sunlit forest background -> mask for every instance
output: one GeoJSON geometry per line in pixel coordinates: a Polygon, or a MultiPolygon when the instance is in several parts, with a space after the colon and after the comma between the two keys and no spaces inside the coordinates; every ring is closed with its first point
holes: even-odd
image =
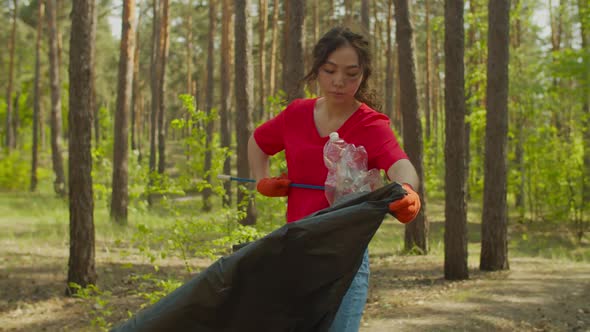
{"type": "MultiPolygon", "coordinates": [[[[590,157],[590,51],[588,46],[590,15],[588,0],[511,0],[509,9],[507,129],[505,137],[486,136],[486,116],[489,112],[489,13],[488,0],[468,0],[463,4],[464,86],[463,169],[450,169],[445,163],[445,143],[457,135],[444,125],[451,111],[445,108],[445,73],[445,1],[423,0],[304,1],[246,0],[247,21],[240,20],[233,0],[96,0],[92,45],[93,60],[76,68],[69,63],[84,47],[71,50],[75,30],[73,2],[61,0],[1,0],[0,20],[0,200],[8,203],[0,209],[7,217],[0,223],[19,224],[3,241],[25,247],[41,243],[62,253],[58,271],[63,281],[72,219],[68,161],[73,154],[71,129],[82,125],[72,113],[72,87],[89,88],[86,118],[89,122],[91,181],[85,182],[92,201],[84,226],[93,238],[90,259],[104,259],[105,251],[135,273],[131,283],[139,286],[132,308],[154,302],[213,259],[229,253],[232,245],[254,240],[283,224],[286,200],[259,196],[251,185],[218,179],[219,174],[249,177],[244,151],[247,138],[255,127],[281,111],[293,98],[318,95],[316,85],[298,85],[310,66],[313,44],[330,28],[342,24],[368,37],[373,55],[374,74],[370,84],[382,101],[381,111],[390,117],[399,142],[419,161],[424,207],[419,223],[429,227],[387,233],[395,242],[377,238],[374,252],[444,254],[445,171],[463,181],[468,223],[471,252],[479,251],[479,234],[484,199],[486,159],[506,160],[506,201],[493,205],[507,212],[507,223],[519,233],[508,240],[510,248],[530,248],[527,254],[589,261],[590,157]],[[399,29],[399,3],[408,5],[411,29],[399,29]],[[417,108],[408,110],[404,87],[415,86],[417,108]],[[73,71],[87,69],[91,72],[89,81],[71,81],[73,71]],[[400,39],[411,41],[412,58],[399,59],[405,48],[400,39]],[[177,261],[183,266],[174,273],[162,272],[161,266],[177,261]],[[487,147],[506,142],[502,155],[493,155],[487,147]],[[405,63],[414,69],[412,82],[404,74],[405,63]],[[27,210],[35,210],[40,219],[24,219],[27,210]],[[411,128],[403,118],[416,117],[411,128]],[[557,242],[562,248],[549,250],[557,242]],[[132,270],[141,263],[148,267],[132,270]]],[[[90,315],[94,325],[107,328],[122,318],[106,310],[114,289],[95,287],[96,271],[81,279],[69,277],[68,289],[82,297],[105,302],[90,315]]],[[[272,176],[287,170],[283,154],[271,158],[272,176]]],[[[99,270],[99,279],[109,271],[99,270]]]]}

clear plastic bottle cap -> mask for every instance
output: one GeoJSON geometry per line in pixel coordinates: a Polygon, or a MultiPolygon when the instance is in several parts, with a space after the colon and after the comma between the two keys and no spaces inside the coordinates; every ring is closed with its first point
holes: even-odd
{"type": "Polygon", "coordinates": [[[338,132],[332,132],[330,134],[329,133],[330,141],[334,141],[333,142],[338,140],[339,139],[339,135],[338,132]]]}

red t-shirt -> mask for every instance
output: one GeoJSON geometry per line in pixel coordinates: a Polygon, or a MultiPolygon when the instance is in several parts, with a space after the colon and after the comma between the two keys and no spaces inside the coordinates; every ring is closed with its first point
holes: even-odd
{"type": "MultiPolygon", "coordinates": [[[[323,186],[328,173],[323,160],[323,149],[330,136],[321,137],[316,128],[314,118],[315,99],[298,99],[289,104],[282,112],[256,129],[254,135],[256,142],[263,152],[269,155],[273,155],[285,149],[289,179],[294,183],[308,184],[323,186]]],[[[368,169],[378,168],[387,171],[395,162],[401,159],[407,159],[406,155],[399,145],[390,126],[390,122],[388,117],[372,109],[363,103],[345,122],[337,131],[342,139],[357,146],[364,146],[368,156],[368,169]]],[[[293,222],[329,206],[323,190],[319,190],[291,187],[289,191],[287,211],[287,222],[293,222]]]]}

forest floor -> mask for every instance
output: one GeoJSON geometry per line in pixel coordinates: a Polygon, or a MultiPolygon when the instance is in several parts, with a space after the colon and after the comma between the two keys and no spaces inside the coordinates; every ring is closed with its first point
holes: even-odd
{"type": "MultiPolygon", "coordinates": [[[[400,255],[396,249],[384,244],[391,241],[393,231],[399,236],[403,228],[389,219],[383,225],[372,243],[370,295],[360,331],[590,331],[590,263],[588,259],[570,259],[560,255],[552,257],[526,248],[563,245],[556,241],[536,242],[548,229],[541,230],[537,234],[528,227],[526,233],[516,225],[510,227],[511,237],[522,239],[517,244],[510,242],[510,270],[498,272],[482,272],[478,270],[479,254],[476,237],[470,239],[470,279],[462,281],[448,281],[444,279],[444,263],[440,242],[433,242],[431,254],[423,256],[400,255]],[[529,244],[522,244],[524,237],[527,233],[529,244]]],[[[121,255],[109,237],[97,236],[96,266],[98,275],[98,287],[105,292],[100,298],[70,298],[64,296],[68,259],[67,214],[63,211],[50,222],[38,222],[47,218],[36,204],[44,203],[21,196],[5,206],[7,196],[0,195],[0,325],[0,331],[92,331],[101,329],[90,325],[93,319],[98,326],[110,326],[128,318],[128,312],[135,313],[146,300],[132,294],[137,285],[132,276],[150,272],[163,277],[171,275],[188,279],[183,260],[167,259],[157,273],[145,260],[132,255],[121,255]],[[21,209],[17,214],[8,211],[15,208],[21,209]]],[[[432,221],[431,236],[441,239],[442,222],[432,221]]],[[[586,241],[575,248],[563,247],[560,252],[581,250],[590,253],[590,244],[586,241]]],[[[210,260],[202,259],[191,262],[203,269],[210,264],[210,260]]],[[[474,230],[478,225],[469,224],[474,230]]]]}

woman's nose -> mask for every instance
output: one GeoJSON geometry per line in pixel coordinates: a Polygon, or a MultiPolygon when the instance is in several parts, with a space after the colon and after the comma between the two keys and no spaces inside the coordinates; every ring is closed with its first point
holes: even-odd
{"type": "Polygon", "coordinates": [[[334,86],[339,87],[345,86],[344,85],[344,80],[342,76],[343,75],[336,73],[333,77],[333,82],[332,82],[334,86]]]}

